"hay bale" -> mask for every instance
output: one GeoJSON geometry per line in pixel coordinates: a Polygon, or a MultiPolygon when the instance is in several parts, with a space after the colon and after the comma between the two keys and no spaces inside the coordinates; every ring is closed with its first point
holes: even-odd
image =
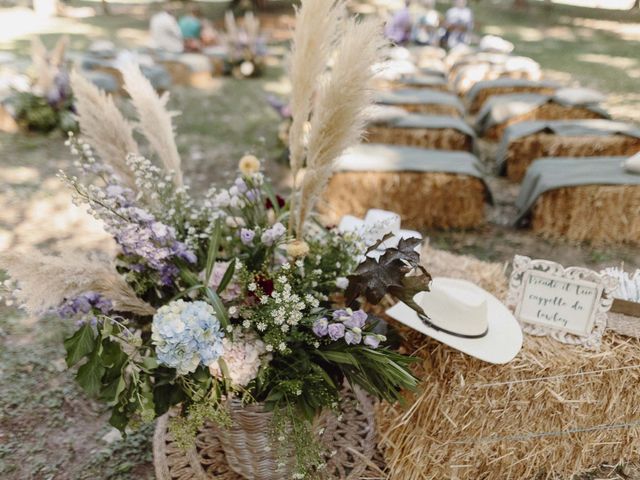
{"type": "Polygon", "coordinates": [[[10,112],[2,102],[0,102],[0,131],[7,133],[17,133],[20,129],[18,124],[10,112]]]}
{"type": "Polygon", "coordinates": [[[546,192],[539,197],[533,209],[531,224],[534,232],[546,238],[555,239],[563,239],[573,242],[589,242],[595,244],[628,243],[640,244],[640,185],[585,185],[557,189],[546,192]]]}
{"type": "Polygon", "coordinates": [[[444,128],[440,129],[428,128],[398,128],[381,125],[368,127],[367,132],[366,141],[370,143],[378,143],[396,145],[413,146],[417,147],[444,150],[472,151],[473,147],[473,138],[461,131],[453,128],[444,128]]]}
{"type": "MultiPolygon", "coordinates": [[[[600,425],[632,423],[640,420],[637,390],[628,386],[639,384],[640,368],[636,368],[640,354],[640,341],[619,336],[611,332],[605,335],[600,351],[595,353],[576,346],[565,345],[545,337],[525,336],[523,351],[508,365],[491,365],[467,356],[418,333],[402,328],[404,348],[421,359],[414,372],[423,380],[419,393],[407,396],[407,406],[380,404],[376,411],[379,439],[392,479],[411,480],[454,479],[566,479],[599,466],[603,462],[615,464],[637,458],[640,447],[640,427],[589,430],[600,425]],[[565,432],[584,429],[588,430],[574,433],[565,432]]],[[[422,260],[432,274],[472,280],[503,300],[508,286],[503,265],[487,263],[425,247],[422,260]]]]}
{"type": "Polygon", "coordinates": [[[548,120],[572,120],[595,119],[603,119],[608,117],[603,112],[591,109],[587,107],[579,106],[565,105],[550,101],[524,114],[516,115],[501,123],[488,128],[482,136],[488,140],[495,141],[499,141],[502,137],[506,128],[513,124],[525,121],[548,120]]]}
{"type": "Polygon", "coordinates": [[[640,151],[640,138],[620,134],[604,136],[600,135],[566,136],[551,133],[541,132],[515,139],[508,144],[505,159],[507,176],[510,181],[519,182],[523,179],[528,168],[535,159],[546,157],[561,157],[628,156],[640,151]]]}
{"type": "Polygon", "coordinates": [[[556,91],[556,87],[540,84],[542,85],[502,86],[497,86],[484,88],[480,90],[470,103],[468,109],[470,114],[476,114],[481,108],[487,100],[494,96],[500,95],[520,93],[535,93],[545,95],[551,95],[556,91]]]}
{"type": "Polygon", "coordinates": [[[452,173],[432,172],[363,172],[341,171],[333,175],[324,194],[325,203],[321,208],[324,218],[330,223],[337,224],[339,219],[348,214],[363,217],[369,209],[378,208],[397,212],[402,218],[403,226],[413,229],[466,229],[478,227],[485,223],[485,215],[484,204],[487,190],[481,180],[474,177],[452,173]]]}
{"type": "Polygon", "coordinates": [[[434,115],[454,117],[461,117],[464,113],[464,106],[458,97],[453,94],[428,88],[407,88],[385,92],[377,92],[375,95],[375,102],[380,105],[397,107],[412,113],[418,113],[428,115],[434,115]]]}
{"type": "Polygon", "coordinates": [[[450,116],[455,117],[460,117],[462,116],[458,108],[454,105],[442,104],[429,104],[399,103],[394,105],[412,113],[418,113],[428,115],[450,116]]]}

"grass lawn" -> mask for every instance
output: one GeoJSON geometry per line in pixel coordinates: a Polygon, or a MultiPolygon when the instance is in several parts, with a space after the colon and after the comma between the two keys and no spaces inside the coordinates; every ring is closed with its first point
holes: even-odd
{"type": "MultiPolygon", "coordinates": [[[[145,427],[122,440],[115,439],[106,424],[103,406],[88,400],[74,384],[73,375],[64,368],[62,340],[74,327],[53,318],[35,319],[18,312],[14,307],[0,307],[0,480],[54,479],[58,480],[121,479],[142,480],[153,477],[151,445],[152,426],[145,427]]],[[[594,11],[557,5],[549,10],[537,2],[528,12],[517,12],[500,2],[481,0],[473,4],[481,32],[499,34],[514,42],[518,53],[535,58],[553,77],[598,88],[611,95],[610,108],[619,117],[640,119],[640,93],[637,88],[640,75],[640,13],[594,11]]],[[[282,65],[273,64],[261,80],[217,79],[206,91],[181,87],[172,88],[170,107],[183,113],[176,120],[180,150],[186,174],[198,192],[212,183],[225,183],[233,174],[237,160],[248,151],[266,159],[268,170],[274,178],[284,178],[285,171],[276,161],[282,151],[277,139],[278,117],[263,100],[267,93],[286,94],[288,86],[282,65]]],[[[70,157],[60,136],[0,135],[0,250],[29,244],[54,250],[60,242],[70,243],[79,249],[113,248],[96,224],[80,209],[71,206],[69,195],[54,176],[58,169],[70,167],[70,157]]],[[[49,46],[63,33],[70,34],[72,51],[81,51],[94,39],[110,39],[122,48],[144,45],[149,12],[158,6],[136,5],[111,4],[113,15],[49,20],[34,19],[25,8],[6,8],[0,12],[0,49],[27,56],[30,35],[41,33],[49,46]],[[17,30],[16,21],[24,21],[17,30]]],[[[478,232],[427,232],[435,246],[493,261],[509,261],[515,252],[576,264],[596,267],[624,261],[628,267],[640,267],[640,252],[630,247],[601,248],[544,242],[526,232],[516,232],[493,223],[478,232]]],[[[206,13],[219,16],[224,6],[219,2],[203,3],[206,13]]],[[[99,2],[71,2],[73,8],[92,6],[99,9],[99,2]]]]}

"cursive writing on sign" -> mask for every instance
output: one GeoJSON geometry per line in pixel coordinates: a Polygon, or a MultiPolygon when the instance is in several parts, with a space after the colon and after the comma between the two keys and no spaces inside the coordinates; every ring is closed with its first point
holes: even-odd
{"type": "Polygon", "coordinates": [[[602,292],[601,288],[595,283],[580,280],[557,277],[541,271],[529,270],[523,277],[523,292],[521,301],[518,307],[517,316],[521,321],[546,326],[577,335],[586,335],[591,330],[593,319],[593,312],[602,292]]]}

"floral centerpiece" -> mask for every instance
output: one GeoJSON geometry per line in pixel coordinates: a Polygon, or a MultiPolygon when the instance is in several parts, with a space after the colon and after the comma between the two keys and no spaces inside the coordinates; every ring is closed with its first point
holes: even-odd
{"type": "MultiPolygon", "coordinates": [[[[143,157],[132,127],[110,98],[77,73],[71,74],[82,137],[70,136],[69,143],[80,174],[60,176],[113,237],[120,251],[114,260],[68,252],[60,256],[15,252],[1,255],[0,263],[18,284],[14,294],[32,313],[55,312],[79,323],[76,332],[64,341],[68,367],[77,368],[76,379],[86,392],[109,403],[111,424],[124,431],[178,407],[180,412],[171,425],[174,437],[186,446],[208,418],[218,424],[223,439],[225,428],[269,444],[249,457],[261,466],[274,466],[258,472],[256,465],[230,462],[230,467],[248,478],[300,478],[320,467],[320,449],[312,439],[312,423],[322,411],[340,410],[340,392],[345,382],[391,403],[418,383],[408,369],[412,359],[388,349],[379,319],[365,311],[361,302],[378,303],[388,293],[410,303],[414,292],[428,288],[430,276],[419,264],[416,239],[405,240],[379,254],[384,237],[367,246],[360,237],[323,226],[314,213],[314,205],[331,174],[334,159],[360,136],[370,98],[367,86],[382,45],[376,22],[340,21],[343,4],[318,0],[304,0],[300,11],[291,68],[293,119],[290,138],[291,164],[296,179],[306,164],[306,171],[286,200],[275,193],[255,156],[240,159],[237,178],[228,189],[212,189],[198,202],[184,183],[166,97],[159,97],[136,65],[123,68],[123,79],[138,117],[136,125],[158,162],[143,157]],[[247,432],[237,419],[245,411],[267,415],[259,431],[247,432]],[[316,101],[306,148],[302,148],[303,125],[308,121],[313,97],[316,101]],[[323,77],[328,56],[334,47],[337,51],[331,75],[323,77]]],[[[228,456],[239,447],[231,441],[222,442],[228,456]]]]}
{"type": "Polygon", "coordinates": [[[32,73],[33,81],[28,89],[17,91],[9,101],[16,123],[24,129],[36,132],[47,133],[57,129],[66,132],[75,130],[77,126],[73,116],[73,100],[69,80],[69,76],[64,64],[64,54],[67,41],[66,36],[60,39],[50,54],[37,36],[32,42],[32,73]]]}
{"type": "Polygon", "coordinates": [[[238,78],[243,78],[256,77],[261,75],[263,68],[264,58],[266,54],[266,43],[264,38],[260,32],[260,22],[252,12],[245,13],[241,25],[237,23],[234,15],[232,11],[227,11],[225,15],[225,34],[223,37],[224,43],[227,49],[227,54],[225,60],[225,73],[230,74],[238,78]]]}

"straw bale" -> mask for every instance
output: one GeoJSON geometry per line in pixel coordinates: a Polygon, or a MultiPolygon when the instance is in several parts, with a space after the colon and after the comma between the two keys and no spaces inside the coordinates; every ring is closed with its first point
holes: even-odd
{"type": "Polygon", "coordinates": [[[486,101],[493,96],[498,95],[521,93],[536,93],[544,95],[552,95],[557,89],[553,87],[543,86],[497,86],[495,87],[490,87],[480,90],[469,106],[469,113],[474,114],[478,113],[486,101]]]}
{"type": "Polygon", "coordinates": [[[15,133],[19,131],[19,126],[14,118],[8,110],[4,106],[1,102],[0,104],[0,131],[7,133],[15,133]]]}
{"type": "Polygon", "coordinates": [[[484,132],[483,137],[489,140],[496,141],[500,140],[505,130],[509,125],[525,121],[548,120],[598,119],[607,118],[601,114],[584,107],[574,106],[569,106],[553,102],[548,102],[524,114],[514,116],[499,124],[492,126],[484,132]]]}
{"type": "Polygon", "coordinates": [[[456,77],[450,76],[450,81],[453,85],[453,89],[461,96],[465,96],[477,82],[488,80],[495,80],[501,78],[522,79],[536,81],[540,80],[541,76],[539,71],[518,70],[510,71],[488,68],[482,71],[470,69],[461,71],[456,77]]]}
{"type": "MultiPolygon", "coordinates": [[[[614,428],[571,433],[564,432],[606,425],[632,423],[640,421],[636,389],[628,386],[639,384],[640,370],[640,341],[608,332],[598,353],[560,343],[545,337],[525,336],[523,351],[508,365],[492,365],[463,354],[418,333],[401,328],[405,350],[416,354],[421,359],[414,371],[423,380],[420,391],[407,397],[406,406],[382,404],[375,411],[381,445],[392,480],[471,479],[477,480],[570,479],[572,475],[588,471],[605,462],[615,465],[636,458],[640,449],[640,427],[614,428]]],[[[503,266],[434,250],[427,246],[423,251],[423,262],[432,274],[472,280],[503,300],[508,288],[503,266]]]]}
{"type": "Polygon", "coordinates": [[[509,143],[506,158],[506,167],[508,180],[519,182],[523,179],[530,164],[536,159],[546,157],[557,157],[561,156],[576,157],[607,156],[629,156],[640,151],[640,139],[623,135],[595,136],[583,136],[579,137],[567,136],[562,136],[550,133],[539,133],[519,138],[509,143]]]}
{"type": "Polygon", "coordinates": [[[393,104],[394,107],[402,108],[411,113],[418,113],[428,115],[437,115],[446,116],[461,117],[461,112],[456,106],[447,104],[441,104],[427,103],[423,104],[407,103],[408,104],[399,103],[397,104],[393,104]]]}
{"type": "Polygon", "coordinates": [[[126,94],[124,87],[124,82],[122,73],[119,68],[103,65],[97,65],[94,70],[102,72],[112,76],[115,80],[118,87],[117,94],[126,94]]]}
{"type": "Polygon", "coordinates": [[[367,129],[366,141],[370,143],[376,143],[419,147],[431,149],[462,151],[467,151],[471,152],[473,148],[473,139],[468,135],[456,129],[450,128],[436,129],[438,128],[394,128],[386,126],[372,126],[367,129]]]}
{"type": "Polygon", "coordinates": [[[583,185],[552,190],[542,194],[535,204],[532,215],[532,225],[533,231],[547,238],[564,239],[574,242],[588,242],[596,244],[625,243],[640,244],[640,185],[583,185]]]}
{"type": "Polygon", "coordinates": [[[159,63],[166,68],[172,80],[172,84],[196,87],[205,87],[211,83],[212,75],[211,71],[193,71],[188,65],[183,62],[172,60],[162,60],[159,63]]]}
{"type": "Polygon", "coordinates": [[[408,84],[401,79],[393,80],[378,78],[373,81],[372,85],[374,90],[387,91],[410,88],[415,89],[422,89],[435,90],[450,93],[450,88],[446,83],[440,84],[426,84],[414,83],[408,84]]]}
{"type": "Polygon", "coordinates": [[[347,214],[363,217],[370,208],[379,208],[397,212],[402,218],[404,227],[418,229],[432,228],[447,229],[465,229],[479,227],[485,223],[485,202],[486,190],[482,181],[474,177],[450,173],[432,172],[338,172],[333,175],[324,194],[324,201],[319,207],[327,222],[335,224],[343,216],[347,214]]]}

